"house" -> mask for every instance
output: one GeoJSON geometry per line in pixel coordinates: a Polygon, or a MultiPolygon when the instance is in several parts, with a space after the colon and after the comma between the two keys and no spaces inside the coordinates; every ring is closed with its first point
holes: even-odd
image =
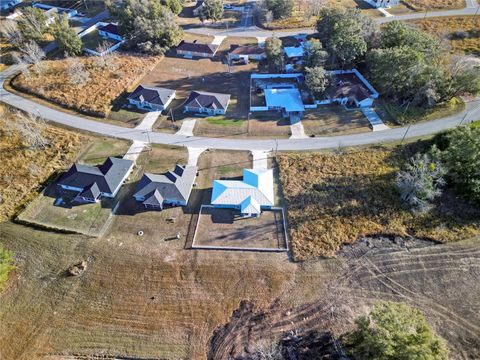
{"type": "Polygon", "coordinates": [[[118,41],[123,41],[123,37],[120,34],[119,29],[117,25],[113,23],[109,23],[107,24],[102,26],[98,28],[99,35],[103,37],[103,38],[112,39],[118,41]]]}
{"type": "Polygon", "coordinates": [[[259,216],[263,210],[272,208],[274,204],[273,169],[243,169],[243,180],[214,180],[211,201],[212,206],[216,208],[229,208],[239,210],[242,216],[259,216]]]}
{"type": "Polygon", "coordinates": [[[326,93],[328,103],[335,102],[343,105],[347,105],[349,104],[361,108],[373,106],[374,99],[379,97],[378,93],[366,79],[355,69],[351,70],[343,71],[330,71],[329,73],[332,77],[332,83],[326,93]]]}
{"type": "Polygon", "coordinates": [[[289,61],[293,62],[300,61],[304,56],[304,48],[303,44],[297,47],[285,47],[284,50],[285,55],[289,61]]]}
{"type": "Polygon", "coordinates": [[[291,120],[297,119],[297,120],[303,116],[305,111],[305,107],[299,90],[293,86],[289,88],[269,88],[264,90],[265,97],[266,103],[268,110],[277,110],[281,111],[284,117],[289,117],[292,123],[295,123],[291,120]]]}
{"type": "Polygon", "coordinates": [[[197,0],[195,5],[192,10],[194,16],[199,16],[201,13],[202,9],[204,5],[204,0],[197,0]]]}
{"type": "Polygon", "coordinates": [[[31,7],[38,8],[45,11],[45,13],[49,19],[53,17],[54,17],[55,13],[59,15],[66,14],[68,19],[75,16],[78,14],[77,10],[76,10],[72,8],[66,8],[57,6],[49,5],[38,3],[33,3],[31,7]]]}
{"type": "Polygon", "coordinates": [[[89,166],[76,163],[61,177],[57,184],[61,189],[79,192],[74,200],[80,202],[96,202],[102,197],[106,197],[111,198],[115,197],[124,182],[132,170],[134,163],[130,160],[109,157],[101,166],[89,166]]]}
{"type": "Polygon", "coordinates": [[[149,87],[140,85],[127,97],[128,103],[135,106],[139,109],[159,111],[162,111],[166,109],[174,98],[176,94],[175,90],[172,90],[164,88],[154,87],[149,87]]]}
{"type": "Polygon", "coordinates": [[[218,45],[210,44],[205,44],[199,43],[195,41],[193,42],[188,42],[182,41],[176,49],[177,55],[181,55],[187,58],[198,57],[213,58],[215,55],[219,47],[218,45]]]}
{"type": "Polygon", "coordinates": [[[197,167],[188,165],[184,166],[177,164],[174,170],[160,175],[148,173],[144,174],[137,187],[137,191],[134,195],[135,200],[141,202],[147,209],[153,209],[162,210],[165,205],[178,206],[186,206],[188,202],[196,175],[197,171],[197,167]]]}
{"type": "Polygon", "coordinates": [[[257,45],[247,45],[243,46],[239,45],[231,45],[228,54],[228,61],[231,62],[235,60],[242,60],[246,64],[251,60],[259,61],[267,57],[266,56],[265,49],[257,45]]]}
{"type": "Polygon", "coordinates": [[[5,0],[7,1],[2,1],[0,5],[0,9],[3,10],[9,10],[13,8],[17,5],[21,3],[22,3],[23,0],[9,0],[11,1],[5,0]]]}
{"type": "Polygon", "coordinates": [[[228,107],[230,100],[230,95],[228,94],[213,93],[196,91],[192,91],[189,96],[184,105],[184,112],[203,113],[210,115],[224,115],[228,107]]]}
{"type": "Polygon", "coordinates": [[[365,0],[366,2],[376,8],[388,8],[392,6],[398,5],[400,4],[400,0],[365,0]]]}

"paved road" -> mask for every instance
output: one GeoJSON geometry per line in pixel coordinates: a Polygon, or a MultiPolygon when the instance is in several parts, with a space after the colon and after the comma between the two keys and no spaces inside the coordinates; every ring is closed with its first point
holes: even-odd
{"type": "MultiPolygon", "coordinates": [[[[401,140],[407,131],[406,127],[391,129],[384,131],[350,135],[301,139],[258,140],[252,139],[238,139],[193,137],[171,134],[153,132],[146,130],[126,128],[93,120],[89,120],[82,117],[62,112],[42,105],[17,95],[10,93],[3,88],[4,79],[19,70],[17,66],[13,66],[0,73],[0,100],[19,109],[29,112],[39,114],[47,120],[74,128],[108,136],[137,141],[201,148],[243,150],[313,150],[370,144],[401,140]]],[[[468,103],[466,111],[456,115],[433,121],[412,125],[408,131],[407,138],[428,135],[457,126],[461,122],[466,123],[480,119],[480,98],[475,101],[468,103]]]]}
{"type": "MultiPolygon", "coordinates": [[[[312,29],[274,30],[276,31],[265,30],[255,26],[246,27],[244,26],[228,29],[198,28],[186,29],[184,30],[191,33],[209,35],[220,35],[238,37],[270,37],[274,34],[281,37],[286,36],[293,36],[300,33],[311,34],[315,31],[312,29]]],[[[465,9],[437,11],[411,13],[403,15],[396,15],[389,17],[383,17],[375,19],[379,23],[384,23],[396,20],[410,20],[436,17],[459,16],[480,14],[480,6],[477,0],[467,0],[465,9]]]]}

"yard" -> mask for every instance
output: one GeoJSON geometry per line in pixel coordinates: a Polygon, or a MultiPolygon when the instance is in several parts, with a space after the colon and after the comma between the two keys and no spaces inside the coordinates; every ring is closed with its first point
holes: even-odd
{"type": "Polygon", "coordinates": [[[346,150],[340,153],[294,154],[281,154],[278,158],[280,175],[287,204],[287,214],[290,230],[290,240],[294,258],[299,261],[324,256],[333,256],[343,243],[354,243],[360,236],[384,234],[399,236],[412,236],[446,242],[476,236],[480,231],[480,210],[458,198],[449,191],[436,201],[434,207],[430,212],[420,215],[411,213],[402,206],[394,186],[394,181],[397,171],[408,155],[408,149],[375,147],[358,150],[346,150]]]}
{"type": "Polygon", "coordinates": [[[242,218],[238,211],[230,209],[219,209],[204,207],[199,216],[194,245],[195,247],[238,248],[255,248],[272,250],[285,249],[287,248],[283,224],[283,217],[281,211],[264,211],[260,217],[246,218],[242,218]]]}
{"type": "Polygon", "coordinates": [[[40,73],[32,72],[28,79],[23,75],[19,75],[12,80],[12,84],[16,89],[32,94],[61,106],[91,115],[104,117],[109,114],[113,103],[123,92],[132,90],[143,76],[156,65],[160,58],[126,55],[117,55],[112,61],[111,65],[106,68],[99,67],[94,57],[84,57],[80,58],[89,74],[90,78],[85,85],[80,87],[71,83],[68,77],[66,60],[48,60],[43,62],[44,71],[40,73]]]}
{"type": "Polygon", "coordinates": [[[410,22],[424,31],[439,38],[450,46],[453,52],[476,55],[480,55],[480,18],[477,16],[462,16],[458,17],[446,17],[412,21],[410,22]]]}
{"type": "Polygon", "coordinates": [[[119,41],[112,39],[106,39],[100,36],[98,30],[94,30],[89,33],[81,38],[84,48],[90,49],[91,50],[95,50],[100,46],[108,43],[108,47],[110,47],[117,44],[119,41]]]}
{"type": "MultiPolygon", "coordinates": [[[[71,203],[77,193],[70,191],[64,191],[57,188],[55,180],[58,178],[55,176],[47,186],[44,191],[30,202],[23,212],[19,214],[18,219],[19,221],[43,227],[80,233],[95,236],[101,235],[105,231],[112,214],[112,211],[118,201],[124,194],[123,190],[113,199],[102,198],[98,203],[85,204],[71,203]],[[61,198],[61,202],[57,201],[61,198]]],[[[128,142],[102,139],[90,144],[77,161],[89,165],[97,165],[103,163],[108,156],[122,156],[127,150],[129,146],[128,142]]],[[[68,169],[72,163],[67,163],[62,170],[68,169]]]]}
{"type": "Polygon", "coordinates": [[[76,155],[82,148],[87,138],[72,132],[50,126],[46,127],[43,136],[50,141],[50,145],[42,149],[35,150],[24,146],[21,135],[18,131],[13,129],[17,121],[11,108],[0,104],[0,164],[0,192],[1,196],[0,207],[0,221],[14,215],[19,208],[34,197],[42,182],[46,181],[52,173],[69,165],[76,155]]]}
{"type": "Polygon", "coordinates": [[[195,16],[193,13],[193,9],[195,2],[188,1],[184,4],[184,8],[177,18],[177,22],[178,24],[187,28],[203,27],[205,26],[215,28],[227,28],[237,26],[239,26],[242,15],[242,11],[224,10],[223,18],[216,22],[207,21],[203,23],[202,22],[199,16],[195,16]]]}
{"type": "Polygon", "coordinates": [[[401,0],[405,5],[411,8],[416,11],[432,10],[445,9],[460,9],[465,7],[465,0],[401,0]]]}

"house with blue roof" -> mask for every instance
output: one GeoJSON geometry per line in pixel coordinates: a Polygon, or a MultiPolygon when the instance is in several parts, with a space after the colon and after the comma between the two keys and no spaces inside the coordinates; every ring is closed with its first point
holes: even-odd
{"type": "Polygon", "coordinates": [[[243,169],[243,180],[214,180],[211,201],[211,205],[216,208],[226,208],[239,210],[242,216],[249,217],[256,216],[260,216],[262,210],[271,209],[274,205],[273,169],[243,169]]]}

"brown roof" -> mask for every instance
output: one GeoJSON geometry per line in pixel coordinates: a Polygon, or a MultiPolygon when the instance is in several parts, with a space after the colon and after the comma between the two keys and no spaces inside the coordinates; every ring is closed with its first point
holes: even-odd
{"type": "Polygon", "coordinates": [[[256,55],[254,54],[260,55],[265,53],[265,49],[257,45],[247,45],[243,46],[239,45],[231,45],[230,48],[229,52],[230,54],[243,55],[256,55]]]}
{"type": "Polygon", "coordinates": [[[355,74],[348,73],[346,74],[341,74],[335,75],[333,81],[333,85],[328,93],[331,98],[342,98],[349,97],[357,100],[358,101],[362,101],[370,97],[371,95],[370,91],[366,88],[362,82],[355,74]]]}
{"type": "Polygon", "coordinates": [[[182,41],[177,48],[177,50],[192,52],[202,53],[206,53],[215,54],[218,48],[218,45],[209,44],[205,44],[193,42],[193,43],[182,41]]]}

